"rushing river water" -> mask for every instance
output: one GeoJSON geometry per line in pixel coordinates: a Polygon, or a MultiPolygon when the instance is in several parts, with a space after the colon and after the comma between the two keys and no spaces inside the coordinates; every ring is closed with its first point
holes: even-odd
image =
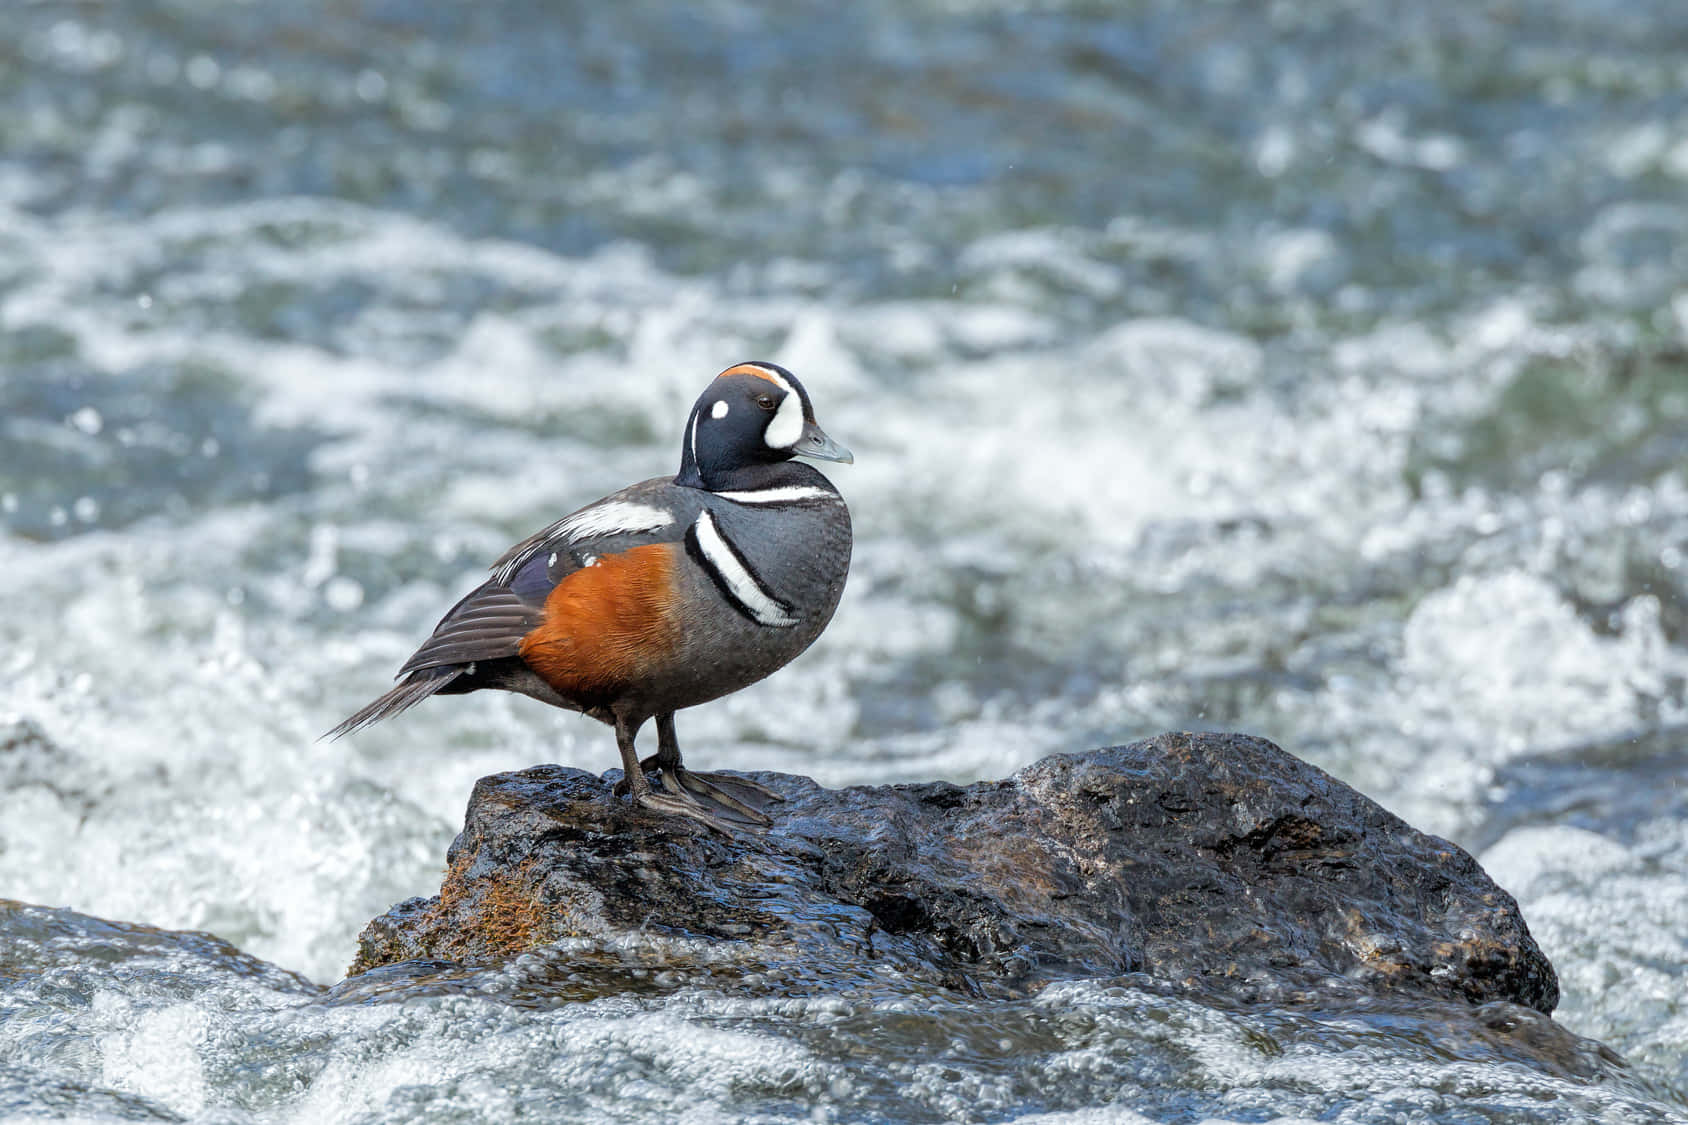
{"type": "Polygon", "coordinates": [[[0,908],[0,1117],[228,1122],[581,1121],[1499,1122],[1683,1120],[1688,1050],[1688,11],[1678,1],[1105,3],[601,4],[9,0],[0,65],[0,896],[55,909],[0,908]],[[609,730],[517,698],[445,699],[337,744],[313,739],[370,696],[505,545],[609,489],[675,469],[684,412],[711,373],[746,357],[793,367],[857,465],[829,469],[856,515],[857,557],[838,619],[807,656],[766,683],[680,718],[691,761],[848,783],[997,777],[1039,757],[1187,726],[1260,732],[1472,852],[1513,893],[1564,983],[1560,1020],[1628,1058],[1633,1083],[1576,1084],[1435,1041],[1396,1017],[1229,1011],[1099,980],[996,1006],[945,995],[564,998],[510,984],[521,968],[450,973],[407,995],[329,995],[367,918],[433,888],[475,777],[539,762],[615,766],[609,730]]]}

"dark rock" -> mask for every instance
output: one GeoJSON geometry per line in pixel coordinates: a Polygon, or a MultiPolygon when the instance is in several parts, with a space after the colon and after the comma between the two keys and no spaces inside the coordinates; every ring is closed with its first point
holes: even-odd
{"type": "Polygon", "coordinates": [[[1628,1066],[1617,1053],[1597,1041],[1576,1035],[1559,1025],[1548,1014],[1499,1000],[1479,1006],[1473,1013],[1477,1024],[1491,1042],[1510,1048],[1514,1053],[1525,1057],[1541,1069],[1587,1080],[1610,1074],[1614,1069],[1628,1066]]]}
{"type": "Polygon", "coordinates": [[[1352,789],[1259,738],[1187,733],[1037,762],[1002,782],[823,789],[803,777],[751,774],[786,797],[771,831],[729,838],[682,820],[654,816],[610,797],[613,779],[555,766],[485,777],[476,786],[438,898],[409,900],[368,925],[351,974],[406,961],[482,962],[546,946],[545,960],[585,991],[682,985],[773,992],[921,981],[977,995],[1024,995],[1055,979],[1131,977],[1138,985],[1189,989],[1233,1003],[1331,1003],[1382,998],[1514,1004],[1548,1014],[1559,1000],[1556,976],[1508,895],[1462,849],[1416,830],[1352,789]]]}

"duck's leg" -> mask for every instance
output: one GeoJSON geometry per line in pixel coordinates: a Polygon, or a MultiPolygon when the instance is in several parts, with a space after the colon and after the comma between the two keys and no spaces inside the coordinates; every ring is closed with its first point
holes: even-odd
{"type": "Polygon", "coordinates": [[[616,714],[613,719],[617,743],[623,766],[623,778],[615,784],[612,791],[615,796],[630,795],[635,803],[639,803],[652,792],[649,781],[644,775],[644,767],[638,758],[634,741],[638,725],[629,723],[623,716],[616,714]]]}
{"type": "Polygon", "coordinates": [[[659,792],[652,788],[639,759],[634,741],[638,725],[617,713],[614,722],[618,747],[622,761],[624,777],[612,790],[617,795],[628,794],[635,805],[660,813],[687,817],[730,836],[736,829],[770,823],[754,811],[748,818],[728,803],[710,807],[685,790],[659,792]]]}
{"type": "Polygon", "coordinates": [[[641,764],[644,769],[653,765],[661,771],[664,788],[677,793],[684,793],[705,804],[715,806],[719,811],[748,820],[753,824],[767,826],[773,822],[761,811],[768,804],[785,800],[777,792],[749,779],[717,773],[690,770],[684,766],[675,730],[673,712],[657,714],[658,754],[641,764]]]}

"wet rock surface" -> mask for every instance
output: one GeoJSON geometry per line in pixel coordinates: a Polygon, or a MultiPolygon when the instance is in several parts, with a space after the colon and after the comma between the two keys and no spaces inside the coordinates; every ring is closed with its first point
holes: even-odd
{"type": "Polygon", "coordinates": [[[1514,901],[1460,847],[1418,832],[1359,793],[1262,739],[1239,735],[1177,733],[1124,746],[1045,758],[1003,781],[825,789],[803,777],[749,774],[786,797],[769,832],[728,837],[679,819],[656,816],[610,796],[615,777],[550,766],[485,777],[476,785],[439,896],[402,903],[366,927],[345,990],[369,989],[415,962],[485,963],[540,949],[547,974],[572,980],[583,994],[697,985],[769,993],[919,981],[977,996],[1024,996],[1055,980],[1124,978],[1239,1003],[1343,1004],[1409,1000],[1505,1003],[1548,1014],[1559,1000],[1555,971],[1533,941],[1514,901]]]}

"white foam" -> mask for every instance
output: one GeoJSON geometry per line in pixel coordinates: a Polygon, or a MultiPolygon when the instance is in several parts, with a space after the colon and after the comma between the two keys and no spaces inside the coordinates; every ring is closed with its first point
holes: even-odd
{"type": "Polygon", "coordinates": [[[1681,871],[1688,862],[1688,835],[1679,819],[1671,817],[1632,825],[1636,840],[1632,846],[1593,832],[1565,825],[1525,827],[1510,832],[1480,856],[1485,868],[1516,896],[1534,936],[1559,971],[1563,1000],[1556,1017],[1581,1032],[1614,1044],[1631,1060],[1676,1069],[1681,1044],[1688,1039],[1688,1016],[1680,1005],[1683,918],[1688,917],[1688,881],[1660,877],[1661,870],[1681,871]]]}
{"type": "Polygon", "coordinates": [[[1623,619],[1628,627],[1613,637],[1598,636],[1550,583],[1535,574],[1514,570],[1490,576],[1462,576],[1452,586],[1425,597],[1405,624],[1401,670],[1406,675],[1401,689],[1420,720],[1495,746],[1501,757],[1529,748],[1543,749],[1638,724],[1642,693],[1657,692],[1666,645],[1660,632],[1656,599],[1639,597],[1628,606],[1623,619]]]}
{"type": "MultiPolygon", "coordinates": [[[[104,1034],[97,1045],[102,1067],[101,1082],[109,1087],[159,1101],[184,1114],[197,1114],[205,1108],[208,1091],[201,1058],[205,1043],[208,1020],[205,1008],[196,1003],[181,1003],[142,1012],[130,1027],[104,1034]]],[[[95,996],[96,1007],[116,999],[108,993],[95,996]]]]}

